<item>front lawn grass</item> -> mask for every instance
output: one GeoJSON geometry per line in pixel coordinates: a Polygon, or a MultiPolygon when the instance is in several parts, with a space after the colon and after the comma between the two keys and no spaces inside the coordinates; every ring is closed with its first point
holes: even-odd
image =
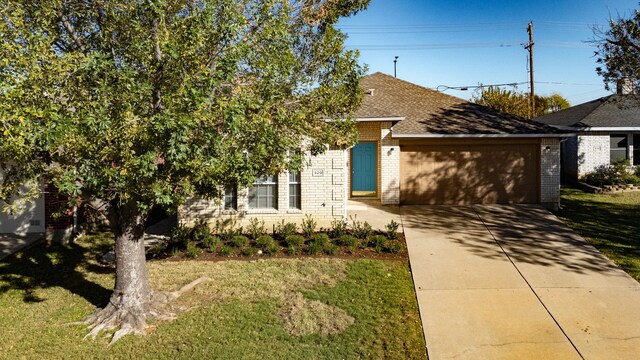
{"type": "Polygon", "coordinates": [[[638,281],[640,281],[640,192],[630,192],[614,194],[595,194],[587,193],[577,189],[563,187],[561,203],[563,208],[557,215],[578,233],[638,281]]]}
{"type": "Polygon", "coordinates": [[[426,358],[425,348],[415,295],[407,261],[395,260],[293,259],[271,259],[256,261],[148,261],[150,277],[154,289],[174,290],[202,275],[212,279],[200,285],[192,292],[184,295],[175,303],[178,320],[160,324],[147,336],[127,336],[107,349],[108,339],[82,340],[87,330],[82,326],[71,326],[66,323],[80,320],[92,312],[94,306],[103,306],[108,300],[113,284],[113,269],[99,264],[95,260],[112,246],[110,240],[100,236],[91,236],[75,244],[66,246],[41,244],[0,262],[0,326],[3,336],[0,348],[1,358],[54,359],[138,359],[281,359],[426,358]]]}

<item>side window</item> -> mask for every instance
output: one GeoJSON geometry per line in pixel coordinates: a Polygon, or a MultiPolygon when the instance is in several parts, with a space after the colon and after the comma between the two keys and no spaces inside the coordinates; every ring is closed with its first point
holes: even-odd
{"type": "Polygon", "coordinates": [[[610,163],[612,163],[619,159],[627,159],[627,138],[626,134],[624,135],[610,135],[610,163]]]}
{"type": "Polygon", "coordinates": [[[235,186],[226,186],[224,189],[224,194],[223,198],[224,202],[224,210],[237,210],[237,187],[235,186]]]}
{"type": "Polygon", "coordinates": [[[249,190],[249,209],[277,209],[277,177],[272,175],[266,175],[258,178],[249,190]]]}
{"type": "Polygon", "coordinates": [[[289,209],[301,209],[301,179],[300,172],[294,171],[289,172],[289,209]]]}

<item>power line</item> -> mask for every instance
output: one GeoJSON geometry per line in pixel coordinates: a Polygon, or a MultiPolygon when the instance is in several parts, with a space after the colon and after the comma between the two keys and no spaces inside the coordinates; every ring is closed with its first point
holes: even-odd
{"type": "Polygon", "coordinates": [[[449,90],[458,90],[465,91],[469,89],[475,89],[489,87],[510,86],[515,87],[519,85],[527,84],[527,82],[515,82],[511,83],[491,84],[472,85],[466,86],[456,86],[440,85],[436,87],[436,91],[443,92],[449,90]]]}
{"type": "MultiPolygon", "coordinates": [[[[354,24],[350,25],[339,25],[338,28],[343,29],[421,29],[451,29],[480,28],[485,29],[513,27],[515,29],[520,28],[522,21],[517,21],[515,22],[499,22],[477,23],[450,23],[428,24],[370,24],[358,25],[354,24]]],[[[544,21],[543,21],[536,21],[537,24],[541,24],[550,27],[572,27],[576,28],[589,27],[594,25],[593,23],[579,22],[544,21]]]]}
{"type": "Polygon", "coordinates": [[[536,84],[544,84],[561,85],[580,86],[602,86],[603,84],[580,83],[571,83],[559,82],[539,81],[535,81],[536,84]]]}
{"type": "Polygon", "coordinates": [[[498,42],[494,42],[492,43],[447,43],[425,44],[408,44],[404,45],[392,44],[384,44],[378,45],[374,44],[362,45],[352,45],[346,46],[346,48],[364,50],[425,50],[448,49],[482,48],[511,47],[519,46],[519,43],[515,42],[510,43],[498,42]]]}
{"type": "MultiPolygon", "coordinates": [[[[395,44],[369,44],[349,45],[345,48],[371,51],[392,50],[432,50],[455,49],[486,48],[506,48],[519,47],[521,43],[513,41],[514,42],[497,42],[475,43],[435,43],[407,44],[403,45],[395,44]]],[[[535,46],[549,48],[590,48],[591,46],[582,42],[565,42],[543,41],[537,41],[535,46]]]]}
{"type": "MultiPolygon", "coordinates": [[[[516,82],[493,84],[488,84],[472,85],[460,86],[438,85],[436,88],[436,90],[441,92],[449,90],[456,90],[465,91],[471,89],[484,88],[489,87],[510,86],[515,87],[521,85],[529,84],[529,81],[522,81],[520,82],[516,82]]],[[[534,84],[546,84],[557,85],[580,86],[602,86],[602,84],[573,83],[558,82],[538,81],[534,81],[534,84]]],[[[592,93],[595,91],[590,91],[586,93],[592,93]]]]}

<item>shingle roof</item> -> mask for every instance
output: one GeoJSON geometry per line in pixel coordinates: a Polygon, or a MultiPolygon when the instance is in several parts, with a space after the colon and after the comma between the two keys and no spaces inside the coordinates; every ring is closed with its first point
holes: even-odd
{"type": "Polygon", "coordinates": [[[362,105],[356,114],[356,118],[363,118],[401,116],[406,118],[393,127],[393,134],[415,135],[436,134],[454,135],[503,134],[511,135],[526,134],[558,134],[555,128],[543,124],[507,114],[420,86],[382,73],[377,72],[361,79],[361,87],[366,90],[373,89],[373,94],[364,96],[362,105]]]}
{"type": "Polygon", "coordinates": [[[640,127],[640,100],[637,95],[610,95],[557,112],[539,117],[534,120],[551,125],[573,127],[640,127]]]}

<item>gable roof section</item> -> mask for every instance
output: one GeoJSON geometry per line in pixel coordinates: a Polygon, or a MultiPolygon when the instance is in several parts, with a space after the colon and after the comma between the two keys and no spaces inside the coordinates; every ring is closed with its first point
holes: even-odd
{"type": "Polygon", "coordinates": [[[366,90],[373,89],[373,94],[365,95],[361,106],[356,114],[356,118],[372,118],[388,116],[391,114],[406,118],[392,127],[393,137],[426,136],[436,136],[440,135],[451,136],[518,136],[557,135],[560,131],[550,126],[493,110],[487,107],[472,103],[468,101],[432,90],[382,73],[377,72],[361,79],[361,87],[366,90]]]}
{"type": "Polygon", "coordinates": [[[550,125],[562,127],[589,128],[619,128],[640,127],[640,99],[635,95],[610,95],[557,112],[539,117],[534,120],[550,125]]]}

